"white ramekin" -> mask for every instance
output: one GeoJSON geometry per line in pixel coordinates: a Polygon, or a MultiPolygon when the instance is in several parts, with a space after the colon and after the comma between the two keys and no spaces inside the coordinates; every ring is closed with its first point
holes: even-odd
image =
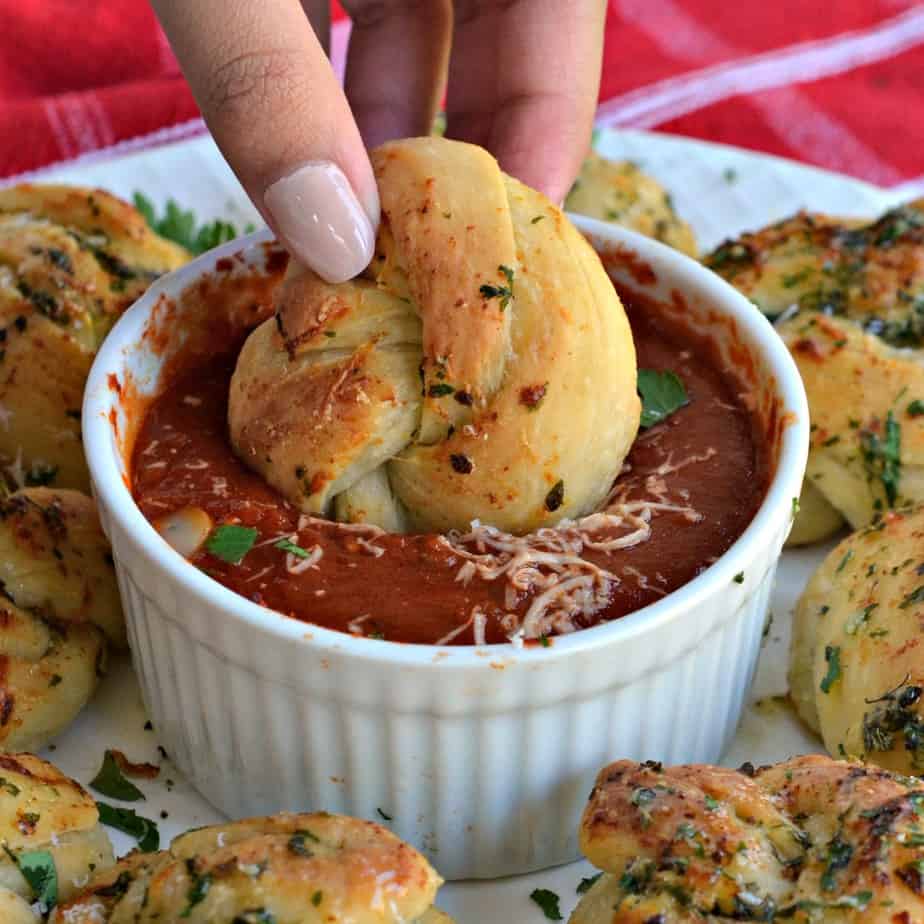
{"type": "Polygon", "coordinates": [[[617,757],[671,762],[716,761],[734,732],[756,664],[774,573],[802,480],[808,446],[808,410],[797,368],[769,323],[745,298],[699,264],[654,241],[602,223],[574,218],[598,249],[626,256],[613,272],[616,281],[679,307],[698,325],[713,331],[730,362],[751,363],[763,405],[776,407],[779,425],[774,474],[760,512],[737,542],[716,562],[683,588],[624,619],[557,639],[550,648],[414,646],[353,637],[282,617],[235,594],[193,567],[166,545],[137,509],[125,482],[126,464],[112,421],[125,433],[128,389],[113,389],[111,376],[143,393],[156,388],[163,361],[143,333],[158,322],[158,298],[174,298],[235,253],[238,269],[261,272],[266,231],[226,245],[158,281],[112,330],[92,367],[83,412],[85,447],[104,526],[112,542],[134,659],[149,712],[171,757],[205,797],[230,817],[319,808],[388,822],[399,835],[423,850],[446,878],[500,877],[577,859],[577,821],[597,769],[617,757]]]}

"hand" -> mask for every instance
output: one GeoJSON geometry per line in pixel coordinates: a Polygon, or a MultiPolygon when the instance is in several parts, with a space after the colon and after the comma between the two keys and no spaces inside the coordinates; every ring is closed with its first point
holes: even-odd
{"type": "Polygon", "coordinates": [[[373,0],[343,0],[353,20],[344,94],[324,54],[330,24],[326,0],[152,0],[215,140],[261,214],[294,255],[332,283],[358,275],[372,257],[379,216],[378,194],[366,149],[392,138],[429,134],[445,87],[448,136],[486,146],[498,159],[503,169],[560,203],[576,175],[587,147],[599,86],[605,0],[373,0]]]}

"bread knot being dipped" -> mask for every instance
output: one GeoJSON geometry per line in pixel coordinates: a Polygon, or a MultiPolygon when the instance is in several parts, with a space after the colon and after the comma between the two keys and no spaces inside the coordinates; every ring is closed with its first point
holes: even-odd
{"type": "Polygon", "coordinates": [[[626,314],[596,253],[560,211],[541,195],[502,173],[493,157],[478,147],[435,137],[388,143],[371,154],[383,205],[375,258],[361,277],[334,286],[293,262],[278,294],[276,317],[257,328],[244,344],[231,385],[229,407],[230,439],[241,458],[305,513],[331,515],[346,522],[369,522],[392,531],[465,529],[475,519],[518,534],[592,511],[607,494],[635,437],[639,420],[635,350],[626,314]]]}

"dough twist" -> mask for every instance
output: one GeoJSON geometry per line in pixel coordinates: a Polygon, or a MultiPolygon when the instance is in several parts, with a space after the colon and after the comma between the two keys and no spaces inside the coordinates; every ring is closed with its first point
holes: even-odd
{"type": "Polygon", "coordinates": [[[796,924],[872,924],[924,920],[924,883],[919,823],[924,797],[919,781],[874,768],[819,756],[804,756],[755,770],[748,765],[739,770],[700,765],[670,767],[621,761],[602,769],[584,814],[580,835],[582,850],[604,872],[573,912],[569,924],[683,924],[707,921],[784,921],[796,924]]]}
{"type": "Polygon", "coordinates": [[[250,819],[191,831],[175,839],[169,850],[154,854],[133,853],[89,884],[84,893],[55,910],[50,924],[97,924],[121,922],[148,924],[184,920],[192,924],[219,922],[294,924],[453,924],[431,905],[442,880],[419,853],[379,825],[345,817],[318,813],[250,819]]]}
{"type": "Polygon", "coordinates": [[[341,520],[371,522],[393,531],[465,529],[476,518],[510,532],[527,531],[591,511],[607,493],[635,436],[639,420],[634,343],[623,308],[595,252],[563,215],[542,196],[503,174],[487,152],[470,145],[430,137],[388,144],[372,152],[384,214],[374,260],[361,278],[331,286],[303,267],[292,265],[279,292],[276,318],[257,327],[244,346],[230,387],[229,418],[232,442],[241,458],[306,513],[333,513],[341,520]]]}

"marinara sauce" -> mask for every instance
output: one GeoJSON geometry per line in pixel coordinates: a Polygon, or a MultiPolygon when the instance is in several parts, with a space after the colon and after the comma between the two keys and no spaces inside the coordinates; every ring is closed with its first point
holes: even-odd
{"type": "MultiPolygon", "coordinates": [[[[237,524],[257,529],[255,544],[236,565],[200,548],[191,563],[242,596],[292,618],[354,634],[403,642],[453,644],[505,641],[542,591],[512,593],[505,580],[459,575],[466,561],[441,535],[368,534],[304,516],[237,459],[230,446],[227,423],[227,398],[236,350],[178,373],[149,407],[133,449],[132,490],[142,512],[152,523],[181,508],[202,507],[216,524],[237,524]],[[306,565],[278,544],[285,537],[320,560],[306,565]]],[[[688,403],[660,423],[640,432],[615,487],[625,501],[647,500],[655,504],[646,541],[612,551],[584,548],[581,557],[613,577],[593,607],[547,628],[548,636],[618,618],[656,600],[692,579],[729,548],[753,518],[764,496],[769,477],[766,438],[747,405],[747,387],[734,372],[722,368],[717,351],[709,339],[666,317],[654,302],[624,297],[641,369],[675,372],[685,387],[688,403]]],[[[631,523],[615,533],[631,533],[631,523]]]]}

